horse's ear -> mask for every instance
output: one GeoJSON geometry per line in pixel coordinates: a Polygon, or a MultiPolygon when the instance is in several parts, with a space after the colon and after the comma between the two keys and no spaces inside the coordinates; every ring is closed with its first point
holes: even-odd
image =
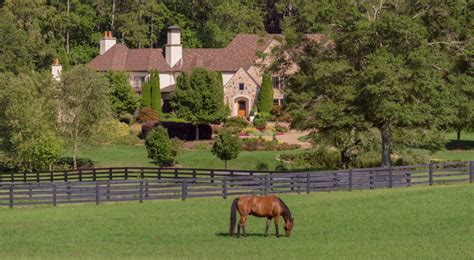
{"type": "Polygon", "coordinates": [[[292,222],[294,222],[294,217],[292,217],[292,222]]]}

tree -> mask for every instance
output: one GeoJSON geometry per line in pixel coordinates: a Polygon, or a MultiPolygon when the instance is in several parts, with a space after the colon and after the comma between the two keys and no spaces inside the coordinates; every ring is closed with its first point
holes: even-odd
{"type": "Polygon", "coordinates": [[[111,107],[116,117],[125,114],[123,113],[128,113],[133,114],[139,105],[139,97],[135,94],[128,81],[128,76],[125,72],[111,71],[106,74],[112,89],[111,98],[111,107]]]}
{"type": "Polygon", "coordinates": [[[264,73],[262,78],[262,82],[258,96],[257,106],[259,112],[267,113],[271,113],[270,112],[273,106],[273,88],[271,79],[271,75],[268,73],[264,73]]]}
{"type": "Polygon", "coordinates": [[[213,145],[212,149],[212,153],[221,160],[225,161],[225,169],[227,169],[227,161],[237,158],[241,148],[241,142],[239,137],[232,134],[230,130],[224,129],[217,137],[213,145]]]}
{"type": "Polygon", "coordinates": [[[159,74],[157,70],[152,70],[150,75],[150,79],[148,83],[151,85],[151,105],[150,107],[155,110],[159,115],[161,111],[161,91],[160,87],[159,74]]]}
{"type": "Polygon", "coordinates": [[[32,73],[16,75],[10,73],[6,74],[0,74],[0,127],[1,145],[7,157],[22,170],[44,170],[46,166],[51,166],[58,157],[62,149],[62,141],[58,136],[56,132],[56,112],[55,89],[51,76],[46,73],[32,73]]]}
{"type": "Polygon", "coordinates": [[[171,166],[175,164],[177,156],[179,151],[178,147],[179,145],[174,141],[170,140],[166,129],[160,126],[158,126],[149,132],[145,140],[145,145],[147,150],[148,156],[151,160],[159,166],[171,166]]]}
{"type": "Polygon", "coordinates": [[[171,101],[172,109],[176,112],[177,116],[191,122],[196,128],[196,139],[199,139],[199,129],[198,125],[204,123],[217,123],[222,121],[226,116],[228,111],[225,106],[224,101],[222,82],[219,82],[218,77],[215,72],[211,72],[203,68],[196,68],[190,73],[192,74],[183,73],[178,76],[176,84],[176,91],[172,94],[171,101]]]}
{"type": "Polygon", "coordinates": [[[91,129],[91,125],[104,119],[110,114],[110,87],[109,82],[105,76],[83,65],[79,65],[71,69],[63,72],[58,91],[59,113],[59,125],[62,132],[71,144],[74,170],[77,168],[77,156],[78,144],[92,134],[91,129]]]}

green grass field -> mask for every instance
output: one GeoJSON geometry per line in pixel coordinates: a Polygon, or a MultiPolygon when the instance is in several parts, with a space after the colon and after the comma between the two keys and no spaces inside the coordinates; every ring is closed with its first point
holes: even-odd
{"type": "MultiPolygon", "coordinates": [[[[93,160],[98,167],[123,166],[153,166],[151,162],[148,158],[145,146],[141,145],[134,146],[116,145],[110,145],[108,146],[95,147],[89,146],[81,146],[79,153],[79,157],[89,158],[93,160]]],[[[269,169],[274,169],[278,162],[275,158],[282,153],[290,153],[299,152],[296,150],[291,151],[269,151],[247,152],[241,152],[238,158],[228,162],[228,168],[232,169],[251,170],[255,170],[257,163],[262,162],[268,163],[269,169]]],[[[215,168],[220,169],[224,168],[224,162],[220,160],[209,151],[184,150],[178,159],[178,164],[183,167],[204,168],[215,168]]],[[[65,154],[70,156],[70,152],[65,154]]]]}
{"type": "MultiPolygon", "coordinates": [[[[458,185],[423,187],[415,187],[386,190],[321,193],[282,196],[295,217],[295,226],[291,238],[262,237],[265,219],[250,217],[247,229],[249,237],[240,239],[226,237],[231,199],[190,199],[186,201],[147,201],[142,204],[135,202],[94,205],[96,204],[34,207],[28,208],[0,208],[0,243],[2,247],[0,258],[133,258],[187,258],[212,259],[235,258],[267,259],[271,258],[338,259],[416,259],[420,258],[453,259],[474,259],[474,184],[458,185]]],[[[275,233],[272,225],[271,233],[275,233]]]]}

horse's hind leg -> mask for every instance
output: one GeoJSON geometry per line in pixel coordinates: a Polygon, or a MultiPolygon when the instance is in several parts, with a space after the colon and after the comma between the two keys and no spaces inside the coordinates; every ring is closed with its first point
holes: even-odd
{"type": "Polygon", "coordinates": [[[268,235],[268,230],[271,223],[272,218],[268,217],[270,218],[267,218],[265,231],[265,235],[263,236],[267,237],[268,235]]]}
{"type": "MultiPolygon", "coordinates": [[[[246,220],[247,217],[242,215],[241,215],[239,223],[239,227],[241,227],[243,232],[243,235],[246,236],[247,236],[245,228],[246,220]]],[[[240,232],[239,233],[240,235],[240,232]]]]}

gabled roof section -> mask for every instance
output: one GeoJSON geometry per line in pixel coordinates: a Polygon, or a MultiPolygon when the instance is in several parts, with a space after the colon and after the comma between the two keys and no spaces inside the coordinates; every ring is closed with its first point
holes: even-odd
{"type": "MultiPolygon", "coordinates": [[[[94,58],[89,64],[93,68],[99,71],[117,70],[130,71],[149,71],[156,69],[161,72],[184,71],[190,71],[196,67],[202,67],[216,71],[236,71],[241,68],[248,69],[258,59],[257,52],[264,52],[272,42],[282,36],[268,34],[263,36],[255,34],[238,34],[228,45],[226,48],[214,49],[199,49],[189,48],[183,49],[182,59],[171,69],[166,61],[163,49],[155,49],[151,48],[145,49],[130,49],[122,44],[116,44],[105,53],[94,58]]],[[[322,35],[311,34],[307,35],[309,40],[321,41],[322,35]]]]}

